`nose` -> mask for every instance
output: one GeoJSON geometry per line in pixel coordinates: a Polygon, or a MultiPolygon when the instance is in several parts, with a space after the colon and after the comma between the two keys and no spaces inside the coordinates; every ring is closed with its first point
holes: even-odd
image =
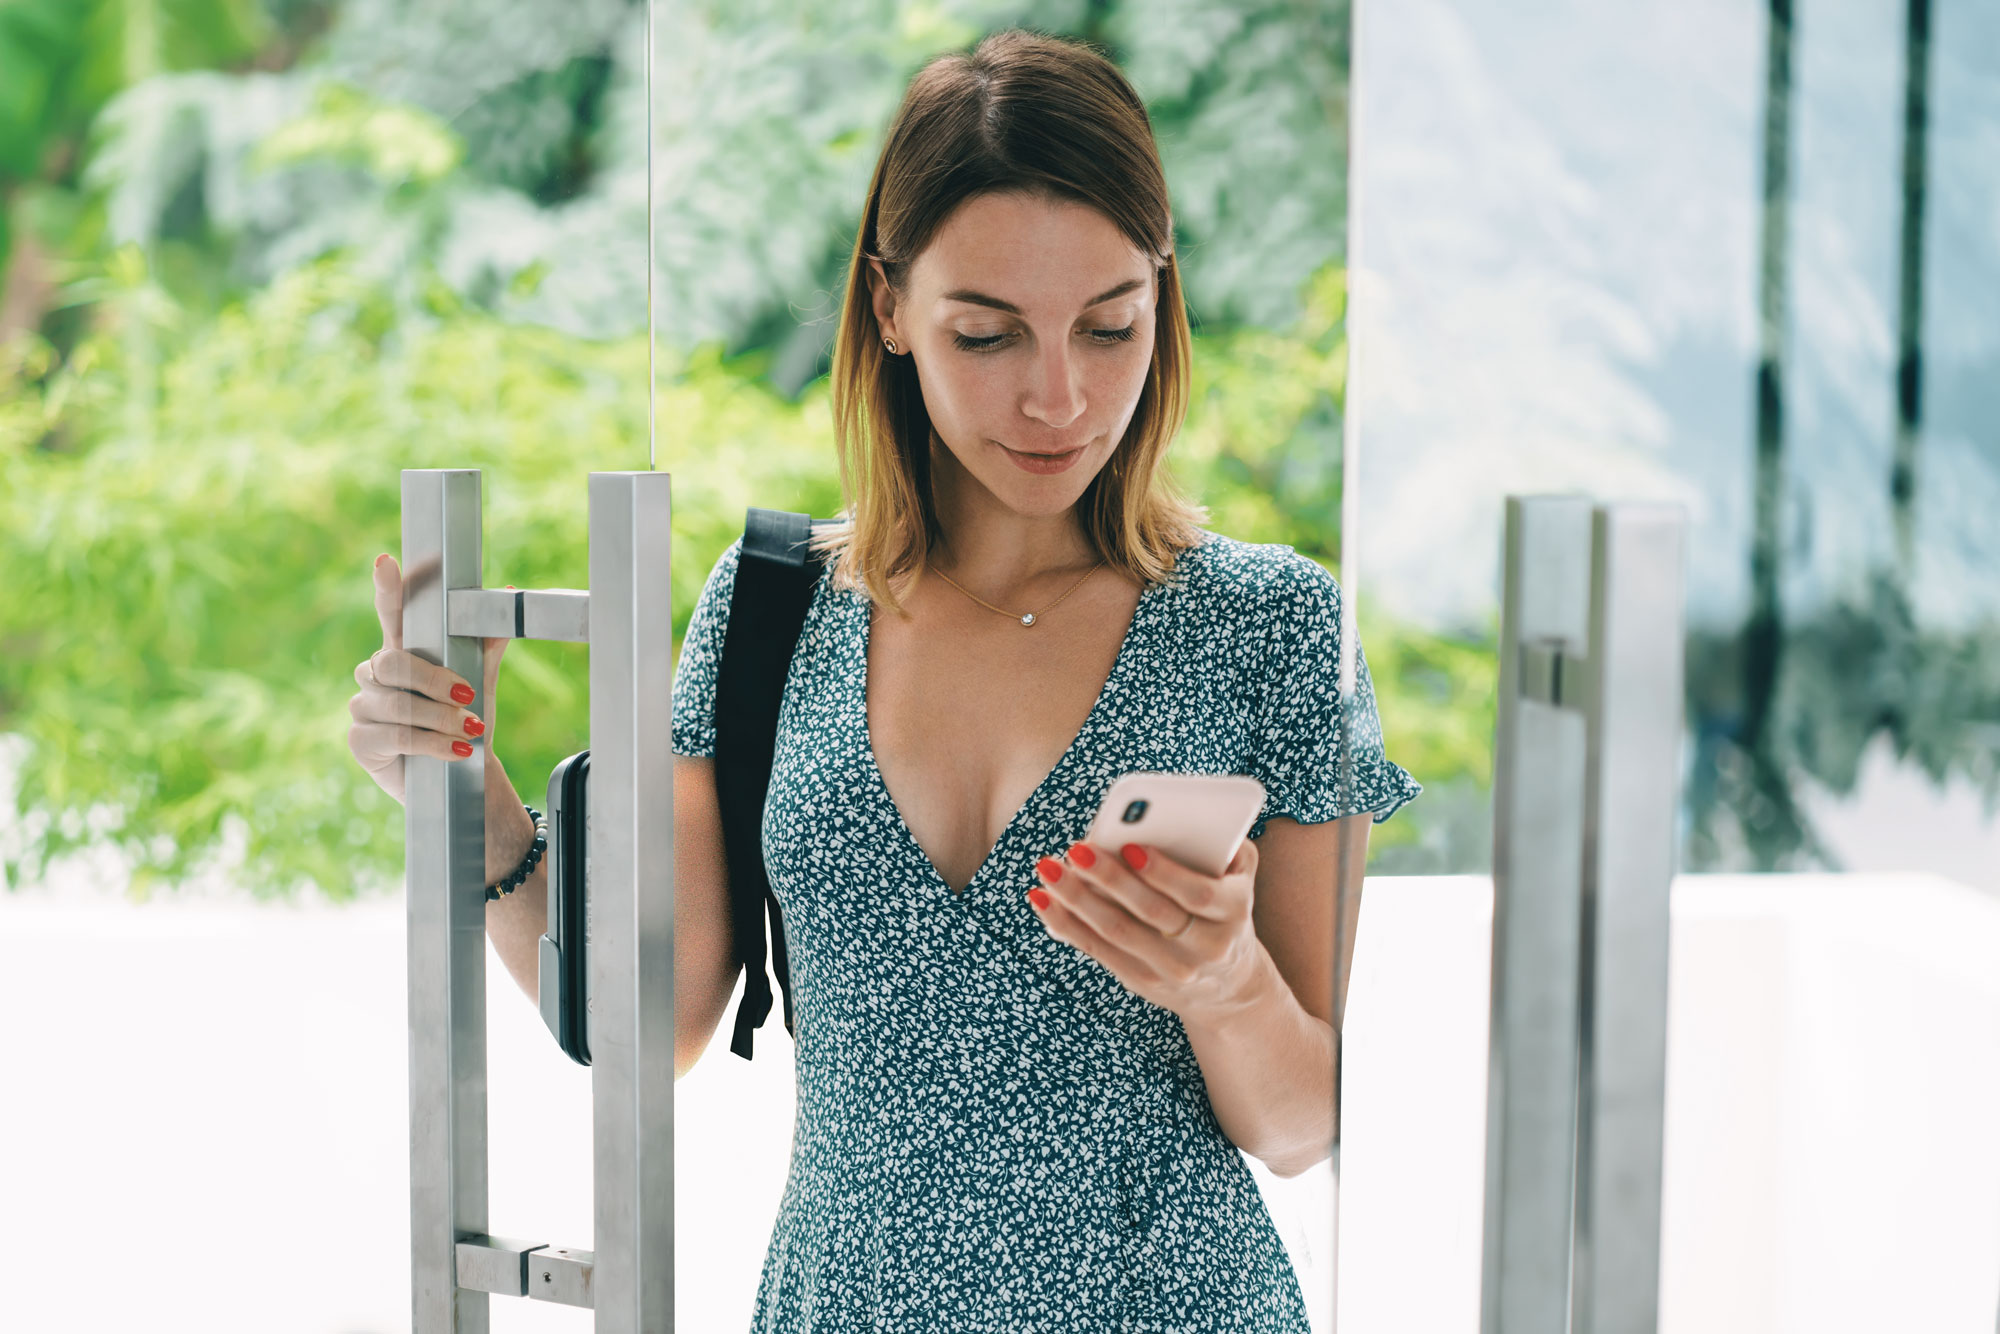
{"type": "Polygon", "coordinates": [[[1033,381],[1023,404],[1023,413],[1059,430],[1073,423],[1086,408],[1074,355],[1071,349],[1058,340],[1037,356],[1032,373],[1033,381]]]}

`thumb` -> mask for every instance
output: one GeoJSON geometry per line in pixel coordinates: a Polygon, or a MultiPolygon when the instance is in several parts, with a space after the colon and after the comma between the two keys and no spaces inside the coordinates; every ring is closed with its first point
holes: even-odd
{"type": "Polygon", "coordinates": [[[377,558],[373,568],[374,602],[385,648],[400,650],[403,646],[402,629],[403,575],[394,557],[386,553],[377,558]]]}

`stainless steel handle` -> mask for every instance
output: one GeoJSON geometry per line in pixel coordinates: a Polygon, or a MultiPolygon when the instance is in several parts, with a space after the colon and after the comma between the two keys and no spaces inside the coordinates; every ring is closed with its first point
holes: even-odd
{"type": "Polygon", "coordinates": [[[412,1325],[417,1334],[487,1334],[491,1292],[593,1308],[600,1332],[632,1334],[673,1328],[673,885],[671,481],[667,473],[590,474],[590,591],[481,589],[481,477],[477,470],[406,470],[402,475],[405,648],[472,681],[481,679],[481,638],[522,637],[590,643],[592,943],[589,954],[595,1249],[586,1250],[496,1238],[488,1235],[483,764],[411,755],[406,762],[405,828],[410,1066],[412,1325]]]}

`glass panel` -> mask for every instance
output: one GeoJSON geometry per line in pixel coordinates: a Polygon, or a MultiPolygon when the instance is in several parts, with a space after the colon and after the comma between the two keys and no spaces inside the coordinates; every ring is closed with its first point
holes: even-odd
{"type": "MultiPolygon", "coordinates": [[[[0,1137],[42,1147],[7,1171],[0,1239],[42,1253],[42,1281],[5,1300],[8,1328],[73,1327],[81,1292],[99,1328],[152,1328],[186,1313],[210,1331],[408,1329],[408,1080],[399,755],[365,769],[350,750],[349,726],[402,720],[354,711],[361,663],[386,645],[372,562],[399,551],[402,469],[482,469],[486,581],[529,587],[586,587],[586,472],[646,466],[644,6],[631,0],[13,0],[0,6],[0,695],[1,1009],[61,1019],[13,1024],[0,1137]],[[232,1258],[195,1298],[177,1246],[125,1246],[125,1236],[197,1236],[232,1258]],[[320,1227],[342,1243],[300,1247],[320,1227]]],[[[488,955],[492,1227],[588,1247],[591,1230],[588,1073],[563,1060],[535,1012],[532,935],[488,955]]],[[[530,643],[511,648],[480,744],[538,809],[554,762],[588,743],[585,646],[530,643]]],[[[449,739],[417,718],[436,754],[449,739]]]]}
{"type": "Polygon", "coordinates": [[[1365,7],[1356,41],[1354,420],[1359,448],[1361,610],[1389,738],[1428,789],[1375,869],[1418,874],[1370,884],[1384,1007],[1406,960],[1399,1021],[1412,1036],[1364,1072],[1359,1042],[1343,1198],[1344,1301],[1415,1326],[1471,1328],[1481,1307],[1477,1166],[1485,1152],[1492,897],[1474,873],[1490,871],[1493,704],[1503,498],[1548,492],[1680,502],[1691,514],[1680,868],[1673,890],[1660,1327],[1992,1329],[2000,1254],[1996,987],[1990,965],[2000,932],[2000,236],[2000,10],[1968,0],[1496,5],[1416,0],[1365,7]]]}
{"type": "MultiPolygon", "coordinates": [[[[1907,60],[1903,11],[1846,3],[1811,6],[1798,20],[1788,73],[1770,74],[1763,15],[1747,6],[1547,7],[1520,13],[1443,2],[1373,14],[1364,56],[1357,302],[1366,335],[1355,409],[1360,426],[1366,643],[1388,644],[1395,623],[1426,650],[1396,674],[1377,666],[1379,691],[1412,690],[1434,713],[1414,770],[1429,792],[1377,866],[1398,871],[1483,871],[1490,853],[1490,666],[1472,667],[1494,644],[1501,498],[1508,493],[1578,489],[1605,498],[1670,498],[1692,510],[1686,869],[1925,868],[2000,889],[2000,741],[1993,647],[2000,622],[2000,528],[1989,521],[2000,482],[1993,306],[2000,77],[1987,7],[1940,4],[1928,72],[1907,60]],[[1905,190],[1906,97],[1928,86],[1924,163],[1905,190]],[[1789,135],[1764,209],[1767,112],[1776,105],[1789,135]],[[1773,394],[1759,406],[1760,311],[1775,317],[1773,394]],[[1914,396],[1899,410],[1899,346],[1908,342],[1914,396]]],[[[1391,741],[1422,711],[1383,699],[1391,741]]]]}

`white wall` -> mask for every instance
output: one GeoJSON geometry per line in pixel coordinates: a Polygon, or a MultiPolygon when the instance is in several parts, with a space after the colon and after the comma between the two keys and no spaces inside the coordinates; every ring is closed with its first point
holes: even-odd
{"type": "MultiPolygon", "coordinates": [[[[403,914],[393,898],[347,908],[262,906],[218,894],[136,906],[73,886],[0,895],[0,1249],[17,1267],[0,1305],[0,1328],[64,1334],[142,1329],[159,1334],[381,1334],[408,1328],[408,1186],[403,914]]],[[[1675,886],[1662,1334],[1993,1333],[2000,1263],[2000,901],[1931,876],[1686,877],[1675,886]]],[[[1490,888],[1479,878],[1377,878],[1367,882],[1350,1002],[1339,1259],[1341,1329],[1349,1334],[1472,1334],[1477,1325],[1490,888]]],[[[677,1089],[677,1291],[683,1329],[743,1330],[788,1162],[792,1071],[782,1023],[770,1022],[748,1064],[717,1043],[677,1089]]],[[[530,1005],[489,953],[492,1231],[570,1245],[591,1245],[588,1072],[560,1056],[530,1005]]],[[[1258,1176],[1325,1330],[1329,1170],[1286,1181],[1258,1176]]],[[[495,1332],[590,1328],[587,1312],[494,1298],[495,1332]]]]}
{"type": "MultiPolygon", "coordinates": [[[[2000,1307],[2000,938],[2000,898],[1926,875],[1682,877],[1673,888],[1661,1308],[1661,1334],[1875,1334],[1883,1330],[1992,1334],[2000,1307]]],[[[1408,877],[1367,882],[1350,1003],[1340,1227],[1340,1323],[1345,1334],[1478,1330],[1491,884],[1477,877],[1408,877]]]]}

